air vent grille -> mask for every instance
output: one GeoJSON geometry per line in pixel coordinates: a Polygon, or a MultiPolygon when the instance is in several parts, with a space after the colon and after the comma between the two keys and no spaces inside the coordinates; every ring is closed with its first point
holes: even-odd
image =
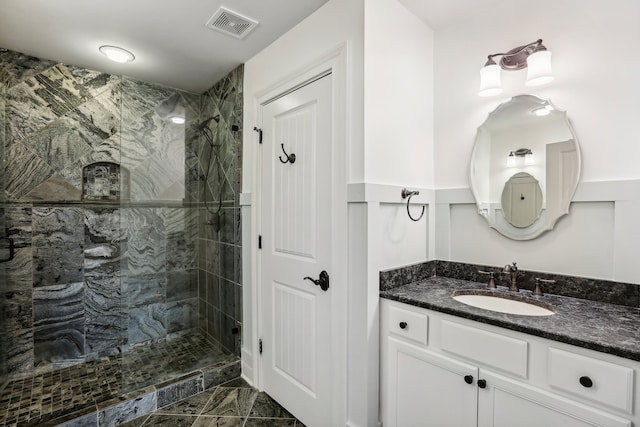
{"type": "Polygon", "coordinates": [[[258,24],[258,22],[252,19],[225,8],[221,6],[207,22],[206,26],[211,29],[227,34],[239,39],[245,38],[258,24]]]}

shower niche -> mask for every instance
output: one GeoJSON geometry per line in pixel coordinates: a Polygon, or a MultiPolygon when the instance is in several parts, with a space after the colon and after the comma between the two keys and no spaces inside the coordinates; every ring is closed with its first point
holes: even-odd
{"type": "Polygon", "coordinates": [[[82,172],[82,200],[91,201],[111,201],[115,202],[129,199],[129,179],[128,170],[121,168],[118,164],[110,162],[97,162],[83,167],[82,172]]]}

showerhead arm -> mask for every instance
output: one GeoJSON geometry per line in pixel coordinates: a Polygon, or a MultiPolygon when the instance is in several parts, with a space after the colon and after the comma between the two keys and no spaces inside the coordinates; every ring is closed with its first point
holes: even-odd
{"type": "Polygon", "coordinates": [[[208,126],[212,120],[219,124],[220,116],[218,115],[215,116],[211,117],[198,124],[193,124],[193,129],[202,134],[205,138],[211,147],[216,147],[217,145],[215,144],[211,129],[208,126]]]}
{"type": "Polygon", "coordinates": [[[209,124],[213,119],[216,123],[219,123],[220,119],[220,118],[219,114],[215,116],[211,117],[198,124],[194,124],[194,128],[199,131],[203,131],[209,124]]]}

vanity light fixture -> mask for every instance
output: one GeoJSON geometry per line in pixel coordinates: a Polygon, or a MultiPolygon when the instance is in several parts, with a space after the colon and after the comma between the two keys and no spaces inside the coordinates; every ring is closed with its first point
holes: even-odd
{"type": "Polygon", "coordinates": [[[536,86],[548,83],[554,79],[551,67],[551,53],[542,43],[542,39],[538,39],[537,41],[512,49],[505,53],[497,53],[488,55],[488,60],[480,71],[481,80],[478,95],[485,97],[498,95],[502,92],[501,77],[501,69],[512,71],[528,68],[527,78],[525,84],[528,86],[536,86]],[[496,56],[501,56],[499,64],[494,61],[496,56]]]}
{"type": "Polygon", "coordinates": [[[532,164],[533,157],[533,153],[531,149],[525,148],[520,148],[509,153],[507,161],[507,167],[512,167],[524,164],[528,165],[532,164]]]}
{"type": "Polygon", "coordinates": [[[99,51],[109,59],[115,62],[122,63],[132,62],[135,58],[134,54],[127,50],[116,46],[107,45],[99,46],[99,51]]]}

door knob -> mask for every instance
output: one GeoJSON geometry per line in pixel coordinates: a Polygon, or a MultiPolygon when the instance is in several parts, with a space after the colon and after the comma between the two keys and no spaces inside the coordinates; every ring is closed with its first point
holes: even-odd
{"type": "Polygon", "coordinates": [[[316,286],[320,286],[320,287],[323,291],[327,291],[329,287],[329,276],[327,272],[323,270],[320,274],[318,279],[317,280],[310,277],[304,277],[304,280],[309,280],[313,282],[316,286]]]}

